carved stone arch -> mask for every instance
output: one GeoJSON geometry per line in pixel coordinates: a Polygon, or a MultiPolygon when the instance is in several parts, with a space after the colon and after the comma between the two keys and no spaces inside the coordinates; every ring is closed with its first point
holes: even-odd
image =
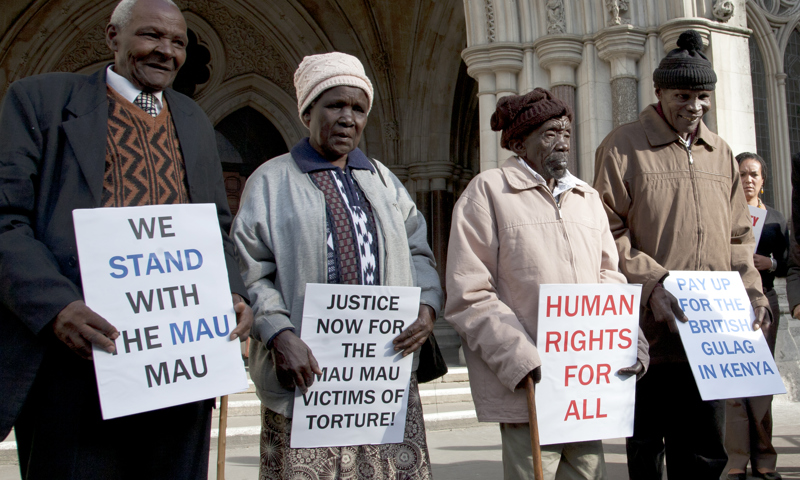
{"type": "Polygon", "coordinates": [[[494,40],[489,31],[489,27],[487,24],[487,0],[464,0],[464,4],[467,41],[468,46],[488,43],[494,40]]]}
{"type": "Polygon", "coordinates": [[[772,75],[783,72],[783,53],[786,43],[779,44],[778,40],[775,36],[769,21],[762,11],[758,8],[746,8],[748,27],[752,29],[754,38],[759,47],[766,66],[767,74],[772,75]]]}
{"type": "Polygon", "coordinates": [[[779,42],[781,54],[784,53],[787,46],[792,33],[796,30],[800,31],[800,15],[797,14],[787,19],[785,26],[779,31],[778,43],[779,42]]]}
{"type": "MultiPolygon", "coordinates": [[[[226,6],[236,13],[249,19],[254,24],[259,26],[259,30],[278,51],[284,59],[294,67],[299,64],[304,56],[322,52],[335,50],[331,41],[327,36],[323,28],[315,22],[311,15],[299,5],[292,6],[289,2],[265,2],[261,0],[238,0],[224,2],[226,6]]],[[[187,0],[191,3],[201,3],[196,0],[187,0]]]]}
{"type": "Polygon", "coordinates": [[[4,84],[0,84],[0,94],[4,94],[6,88],[13,81],[35,74],[53,71],[74,71],[102,60],[102,52],[106,52],[106,58],[110,58],[104,39],[104,29],[116,0],[100,0],[93,2],[70,2],[66,0],[36,1],[25,10],[13,28],[8,31],[0,42],[3,54],[0,64],[0,69],[4,74],[4,84]],[[58,68],[70,59],[84,58],[84,65],[75,65],[72,69],[58,68]],[[92,40],[82,43],[81,40],[88,37],[92,40]]]}
{"type": "Polygon", "coordinates": [[[211,57],[210,61],[207,65],[211,74],[210,78],[194,96],[196,100],[202,98],[210,90],[221,84],[223,82],[226,69],[226,57],[224,44],[215,29],[203,18],[191,11],[186,10],[183,14],[187,24],[187,28],[195,33],[198,43],[208,49],[211,57]]]}
{"type": "Polygon", "coordinates": [[[288,146],[292,146],[307,135],[306,129],[301,123],[297,113],[297,102],[280,87],[269,80],[257,74],[245,74],[220,84],[197,102],[206,113],[212,123],[216,124],[230,114],[243,107],[250,106],[266,117],[278,130],[288,146]]]}

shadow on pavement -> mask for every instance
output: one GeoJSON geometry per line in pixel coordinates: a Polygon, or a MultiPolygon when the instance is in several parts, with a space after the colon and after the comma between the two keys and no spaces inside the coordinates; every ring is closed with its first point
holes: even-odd
{"type": "Polygon", "coordinates": [[[259,465],[260,457],[258,456],[239,456],[235,457],[226,457],[226,464],[245,465],[259,465]]]}
{"type": "Polygon", "coordinates": [[[464,451],[481,451],[483,452],[493,450],[501,451],[501,447],[500,443],[495,445],[487,446],[482,445],[478,446],[436,446],[437,450],[447,450],[463,452],[464,451]]]}
{"type": "Polygon", "coordinates": [[[503,474],[502,461],[472,461],[443,464],[432,463],[433,479],[438,480],[482,479],[503,479],[503,474]]]}

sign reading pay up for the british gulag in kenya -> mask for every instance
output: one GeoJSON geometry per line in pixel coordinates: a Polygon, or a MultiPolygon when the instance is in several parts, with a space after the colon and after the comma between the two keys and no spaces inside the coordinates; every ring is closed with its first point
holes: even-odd
{"type": "Polygon", "coordinates": [[[619,369],[634,365],[637,359],[639,309],[641,286],[624,284],[579,284],[559,285],[540,285],[537,346],[542,363],[542,379],[535,389],[540,441],[542,445],[632,436],[633,430],[633,418],[635,398],[635,376],[621,376],[616,373],[619,369]]]}
{"type": "Polygon", "coordinates": [[[236,325],[216,208],[213,204],[171,205],[75,210],[73,214],[85,302],[93,310],[117,328],[121,335],[116,340],[116,355],[94,348],[93,355],[103,419],[109,419],[233,393],[247,389],[247,378],[241,358],[239,340],[230,340],[230,333],[236,325]]]}
{"type": "Polygon", "coordinates": [[[787,393],[761,329],[753,332],[752,325],[755,315],[749,299],[738,272],[671,271],[662,285],[675,296],[689,320],[686,324],[676,321],[683,345],[702,399],[708,400],[747,397],[787,393]]]}
{"type": "Polygon", "coordinates": [[[300,336],[312,351],[322,372],[305,394],[297,390],[295,394],[291,438],[291,448],[303,448],[398,443],[403,442],[413,356],[394,351],[392,340],[417,320],[421,288],[325,284],[307,284],[300,336]]]}

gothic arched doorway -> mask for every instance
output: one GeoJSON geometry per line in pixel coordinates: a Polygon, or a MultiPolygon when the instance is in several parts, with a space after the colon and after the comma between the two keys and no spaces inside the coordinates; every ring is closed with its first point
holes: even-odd
{"type": "Polygon", "coordinates": [[[288,152],[288,146],[278,130],[269,120],[256,110],[249,106],[245,106],[235,111],[221,120],[215,127],[217,143],[225,179],[225,184],[231,212],[235,215],[238,210],[239,202],[246,178],[259,166],[267,160],[288,152]]]}

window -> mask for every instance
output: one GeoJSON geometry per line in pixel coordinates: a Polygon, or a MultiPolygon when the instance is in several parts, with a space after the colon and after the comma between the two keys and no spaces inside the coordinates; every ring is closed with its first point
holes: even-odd
{"type": "MultiPolygon", "coordinates": [[[[786,82],[787,112],[790,142],[790,152],[793,154],[800,152],[800,34],[796,29],[791,35],[785,53],[784,63],[787,76],[786,82]]],[[[791,159],[781,159],[787,163],[791,159]]]]}
{"type": "Polygon", "coordinates": [[[757,153],[762,157],[767,165],[767,174],[762,201],[769,206],[774,206],[774,192],[773,185],[774,172],[770,146],[770,136],[766,79],[766,74],[764,64],[760,50],[755,39],[751,37],[749,43],[753,97],[754,102],[755,124],[757,153]]]}

